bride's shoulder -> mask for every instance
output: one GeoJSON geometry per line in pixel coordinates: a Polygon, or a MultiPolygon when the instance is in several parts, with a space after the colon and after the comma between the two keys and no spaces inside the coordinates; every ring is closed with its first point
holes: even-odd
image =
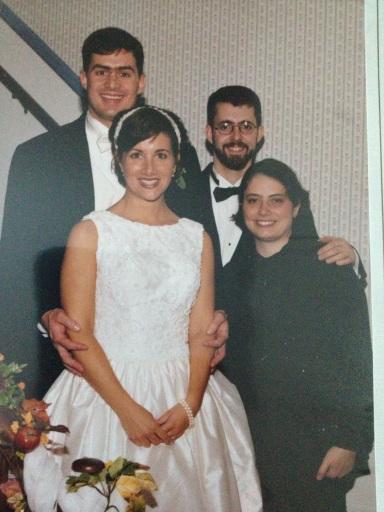
{"type": "Polygon", "coordinates": [[[107,210],[95,210],[84,216],[79,224],[84,226],[83,230],[90,230],[94,229],[99,235],[102,233],[107,233],[116,228],[120,226],[122,220],[118,216],[107,210]]]}
{"type": "Polygon", "coordinates": [[[99,221],[104,219],[108,219],[111,213],[107,210],[95,210],[83,216],[81,223],[82,222],[89,221],[89,220],[96,224],[99,221]]]}
{"type": "Polygon", "coordinates": [[[197,250],[199,254],[203,251],[211,251],[212,246],[212,242],[210,236],[205,230],[202,224],[192,220],[186,218],[182,218],[179,223],[181,223],[187,236],[186,235],[186,239],[191,243],[191,246],[194,246],[197,250]]]}
{"type": "Polygon", "coordinates": [[[204,228],[202,224],[200,223],[185,217],[182,217],[179,221],[182,225],[182,226],[191,231],[198,233],[202,233],[204,232],[204,228]]]}
{"type": "Polygon", "coordinates": [[[97,231],[96,226],[90,219],[83,219],[77,224],[73,227],[69,235],[67,245],[68,247],[72,247],[94,249],[97,244],[98,235],[97,231]]]}

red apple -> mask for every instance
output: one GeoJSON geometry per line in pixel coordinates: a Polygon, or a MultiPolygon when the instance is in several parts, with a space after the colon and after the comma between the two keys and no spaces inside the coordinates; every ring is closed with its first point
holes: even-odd
{"type": "Polygon", "coordinates": [[[14,440],[14,446],[19,450],[25,453],[31,452],[33,450],[39,445],[40,441],[41,433],[33,427],[25,426],[19,429],[15,435],[14,440]]]}

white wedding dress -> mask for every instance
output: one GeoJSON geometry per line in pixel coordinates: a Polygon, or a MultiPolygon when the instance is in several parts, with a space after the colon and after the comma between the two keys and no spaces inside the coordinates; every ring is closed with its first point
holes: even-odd
{"type": "MultiPolygon", "coordinates": [[[[159,489],[155,494],[160,512],[257,512],[262,510],[260,490],[249,429],[244,409],[236,388],[218,371],[210,377],[202,407],[196,418],[196,424],[170,446],[162,444],[148,448],[139,447],[130,442],[116,415],[85,380],[64,370],[45,396],[52,424],[68,425],[69,435],[55,433],[50,436],[54,441],[64,443],[68,449],[68,455],[53,455],[42,446],[26,456],[25,464],[25,483],[32,512],[53,512],[56,499],[64,512],[102,512],[106,502],[94,489],[84,488],[76,494],[66,494],[65,479],[71,472],[71,461],[86,456],[109,461],[119,456],[148,465],[159,489]]],[[[187,337],[189,314],[199,287],[203,231],[201,225],[187,219],[181,219],[174,225],[150,226],[130,221],[107,211],[99,211],[86,216],[96,224],[98,235],[95,334],[120,381],[134,399],[157,418],[186,395],[189,369],[187,337]]],[[[125,508],[123,499],[115,491],[113,503],[123,512],[125,508]]]]}

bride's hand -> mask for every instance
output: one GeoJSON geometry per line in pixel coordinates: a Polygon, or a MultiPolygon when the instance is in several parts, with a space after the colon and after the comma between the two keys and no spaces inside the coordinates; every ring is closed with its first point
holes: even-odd
{"type": "Polygon", "coordinates": [[[184,409],[180,404],[177,404],[167,411],[157,420],[158,422],[171,439],[173,441],[179,437],[184,434],[185,430],[189,427],[189,422],[188,418],[184,409]]]}
{"type": "Polygon", "coordinates": [[[143,407],[138,404],[135,404],[127,409],[125,414],[120,419],[123,427],[127,433],[130,440],[136,445],[141,446],[148,447],[152,445],[157,445],[161,443],[170,444],[172,441],[169,436],[152,414],[143,407]]]}

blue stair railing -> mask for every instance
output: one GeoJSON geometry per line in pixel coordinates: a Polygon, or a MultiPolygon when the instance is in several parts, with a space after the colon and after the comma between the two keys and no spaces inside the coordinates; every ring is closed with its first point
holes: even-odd
{"type": "Polygon", "coordinates": [[[47,130],[51,130],[59,126],[56,122],[21,86],[1,65],[0,67],[0,81],[11,93],[13,98],[17,99],[21,103],[25,113],[30,112],[47,130]]]}
{"type": "Polygon", "coordinates": [[[1,0],[0,1],[0,16],[16,34],[38,54],[43,60],[47,64],[57,73],[70,88],[80,96],[83,96],[83,90],[79,82],[79,78],[67,64],[33,31],[1,0]]]}

